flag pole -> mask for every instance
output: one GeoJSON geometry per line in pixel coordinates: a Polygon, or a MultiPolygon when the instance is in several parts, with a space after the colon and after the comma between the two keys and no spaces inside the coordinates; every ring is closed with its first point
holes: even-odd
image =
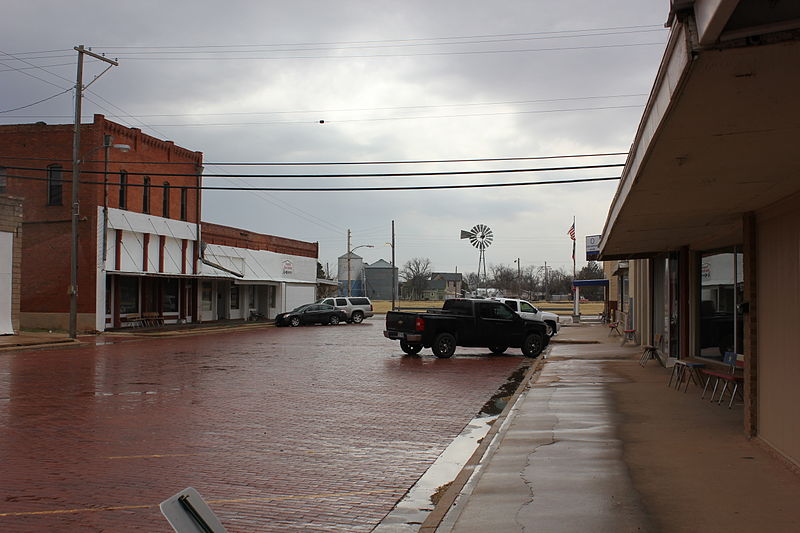
{"type": "Polygon", "coordinates": [[[572,257],[573,263],[573,319],[575,322],[579,321],[580,312],[579,311],[579,288],[574,283],[576,279],[576,237],[575,228],[576,220],[574,215],[573,220],[573,233],[572,237],[573,243],[572,257]]]}

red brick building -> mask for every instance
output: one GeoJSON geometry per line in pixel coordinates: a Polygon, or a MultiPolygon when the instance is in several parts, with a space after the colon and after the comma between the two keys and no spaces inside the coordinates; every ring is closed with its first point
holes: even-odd
{"type": "MultiPolygon", "coordinates": [[[[78,281],[78,331],[88,331],[148,323],[169,323],[237,317],[235,312],[202,313],[200,278],[223,280],[213,284],[213,291],[224,291],[224,298],[212,297],[214,311],[232,299],[227,282],[236,275],[209,265],[203,260],[205,245],[201,245],[201,217],[202,153],[183,148],[95,115],[93,123],[81,125],[81,155],[78,281]]],[[[20,318],[22,327],[57,329],[67,328],[69,311],[73,126],[40,124],[0,125],[0,169],[6,173],[6,193],[23,199],[25,239],[22,246],[20,318]]],[[[253,243],[243,236],[251,232],[229,227],[225,238],[236,246],[307,258],[317,255],[316,244],[255,234],[253,243]],[[234,243],[229,236],[238,235],[234,243]]],[[[294,286],[293,280],[278,276],[270,279],[262,266],[260,276],[249,276],[252,283],[275,281],[277,289],[294,286]]],[[[271,307],[266,305],[264,316],[269,316],[271,307]]],[[[227,232],[218,229],[220,240],[227,232]]]]}

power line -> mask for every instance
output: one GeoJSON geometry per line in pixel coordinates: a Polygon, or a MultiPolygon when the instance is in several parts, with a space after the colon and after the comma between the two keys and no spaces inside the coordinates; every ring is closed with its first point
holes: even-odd
{"type": "MultiPolygon", "coordinates": [[[[467,170],[459,171],[441,171],[398,173],[328,174],[203,174],[204,178],[214,177],[219,178],[345,178],[351,179],[364,178],[407,177],[440,176],[498,174],[574,170],[581,170],[618,167],[622,167],[625,163],[611,163],[609,164],[584,165],[514,169],[467,170]]],[[[132,172],[128,172],[128,176],[141,175],[167,177],[196,177],[198,174],[132,172]]],[[[8,166],[7,169],[45,172],[47,169],[31,167],[24,167],[8,166]]],[[[104,174],[104,171],[81,170],[85,174],[104,174]]]]}
{"type": "Polygon", "coordinates": [[[5,110],[0,110],[0,113],[6,113],[15,111],[27,108],[52,99],[71,91],[73,88],[69,88],[62,91],[51,96],[37,101],[26,105],[11,109],[5,110]]]}
{"type": "Polygon", "coordinates": [[[658,32],[667,31],[663,28],[659,28],[622,31],[600,32],[565,35],[549,35],[545,36],[526,34],[517,37],[495,38],[491,36],[454,38],[449,42],[402,42],[398,44],[391,44],[399,41],[387,41],[383,43],[352,43],[345,45],[329,46],[324,43],[293,45],[265,45],[241,46],[226,50],[220,48],[229,48],[224,46],[216,49],[199,46],[194,48],[186,47],[166,47],[149,51],[138,51],[127,55],[123,52],[120,57],[132,59],[133,55],[161,55],[181,53],[186,54],[213,54],[281,52],[330,51],[389,48],[401,48],[431,46],[455,46],[538,40],[571,39],[658,32]],[[302,46],[302,48],[282,48],[282,46],[302,46]]]}
{"type": "MultiPolygon", "coordinates": [[[[125,46],[102,46],[102,48],[110,50],[174,48],[178,49],[217,48],[241,48],[287,46],[336,45],[382,43],[398,42],[431,41],[483,38],[512,37],[543,35],[561,35],[569,33],[581,33],[597,31],[630,30],[649,28],[655,30],[666,31],[662,24],[620,26],[600,28],[587,28],[583,29],[534,32],[506,33],[502,34],[481,34],[450,36],[371,40],[353,41],[275,43],[214,45],[152,46],[131,45],[125,46]]],[[[59,52],[63,50],[50,50],[52,51],[17,53],[17,55],[59,52]]]]}
{"type": "MultiPolygon", "coordinates": [[[[258,191],[285,192],[363,192],[396,191],[439,190],[452,189],[473,189],[530,186],[586,183],[619,180],[620,176],[596,177],[524,182],[477,184],[402,186],[361,187],[257,187],[253,188],[243,187],[215,186],[170,186],[170,188],[180,189],[214,191],[245,191],[249,192],[258,191]]],[[[12,178],[47,182],[48,178],[13,175],[7,175],[7,178],[12,178]]],[[[102,181],[82,181],[81,184],[94,185],[105,185],[102,181]]],[[[126,187],[146,187],[142,184],[128,183],[126,187]]],[[[149,185],[155,188],[164,188],[163,186],[149,185]]]]}
{"type": "MultiPolygon", "coordinates": [[[[204,162],[205,165],[224,166],[332,166],[404,164],[425,164],[448,163],[476,162],[514,161],[599,157],[618,156],[626,156],[629,152],[609,152],[605,153],[577,154],[538,156],[525,156],[513,157],[456,159],[420,160],[346,161],[332,162],[328,161],[318,162],[204,162]]],[[[192,163],[178,162],[128,161],[119,161],[109,160],[109,163],[130,164],[186,165],[192,163]]],[[[36,157],[21,157],[0,155],[0,159],[8,159],[46,161],[71,161],[71,159],[59,159],[36,157]]],[[[98,163],[103,161],[86,160],[84,163],[94,162],[98,163]]]]}
{"type": "Polygon", "coordinates": [[[429,52],[396,54],[372,54],[350,55],[304,55],[257,57],[184,57],[180,56],[170,57],[140,57],[120,55],[120,57],[130,61],[261,61],[284,60],[315,59],[356,59],[410,57],[437,56],[470,55],[539,52],[588,50],[593,50],[611,48],[626,48],[640,46],[663,46],[665,42],[646,42],[642,43],[631,43],[600,45],[563,47],[535,48],[488,50],[429,52]]]}
{"type": "MultiPolygon", "coordinates": [[[[306,114],[324,114],[348,112],[381,111],[424,109],[435,109],[465,107],[482,107],[506,105],[521,105],[569,101],[592,100],[618,98],[647,97],[648,93],[637,93],[633,94],[599,95],[512,101],[476,102],[445,104],[402,106],[392,106],[365,108],[340,108],[293,110],[225,112],[213,113],[184,113],[140,114],[134,116],[140,118],[169,118],[192,117],[239,116],[269,115],[306,114]]],[[[71,115],[46,115],[47,118],[71,118],[71,115]]],[[[118,116],[114,114],[108,114],[112,118],[118,116]]],[[[28,118],[26,115],[18,118],[28,118]]]]}

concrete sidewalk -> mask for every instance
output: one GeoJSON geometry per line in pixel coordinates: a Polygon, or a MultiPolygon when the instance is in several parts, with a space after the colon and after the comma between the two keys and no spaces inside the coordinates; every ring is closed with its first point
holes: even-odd
{"type": "Polygon", "coordinates": [[[608,329],[600,325],[566,327],[550,349],[545,363],[515,404],[471,478],[459,492],[446,514],[436,509],[419,531],[458,532],[512,532],[747,531],[794,532],[800,523],[800,507],[795,503],[800,490],[800,477],[756,442],[745,439],[742,430],[742,406],[729,409],[700,399],[700,390],[691,386],[686,394],[665,386],[670,372],[651,360],[643,369],[638,362],[642,349],[634,346],[621,347],[619,337],[608,337],[608,329]]]}

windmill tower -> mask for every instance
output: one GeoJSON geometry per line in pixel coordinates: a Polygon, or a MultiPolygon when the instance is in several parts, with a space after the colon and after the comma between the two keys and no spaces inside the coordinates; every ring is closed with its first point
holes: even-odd
{"type": "Polygon", "coordinates": [[[487,277],[486,272],[485,251],[493,241],[493,232],[489,227],[483,224],[477,224],[469,231],[461,230],[460,235],[460,239],[469,239],[472,245],[479,250],[478,279],[478,286],[480,285],[481,277],[481,270],[483,273],[483,280],[486,281],[487,277]]]}

